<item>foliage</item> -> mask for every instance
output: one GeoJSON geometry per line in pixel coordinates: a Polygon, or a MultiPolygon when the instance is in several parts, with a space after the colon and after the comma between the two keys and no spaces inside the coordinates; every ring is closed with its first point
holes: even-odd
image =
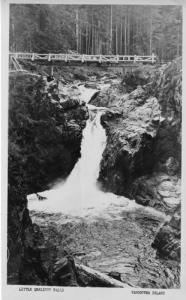
{"type": "Polygon", "coordinates": [[[10,51],[45,52],[67,52],[69,49],[76,50],[81,53],[94,54],[125,54],[148,55],[154,53],[158,56],[160,60],[170,60],[181,55],[182,33],[182,18],[180,6],[159,6],[115,5],[56,5],[24,4],[12,4],[10,7],[10,51]]]}
{"type": "Polygon", "coordinates": [[[157,69],[155,73],[152,81],[148,88],[148,93],[157,97],[161,106],[163,113],[170,116],[172,118],[174,117],[179,124],[181,122],[182,100],[182,58],[177,58],[172,62],[168,64],[163,65],[162,67],[157,69]]]}

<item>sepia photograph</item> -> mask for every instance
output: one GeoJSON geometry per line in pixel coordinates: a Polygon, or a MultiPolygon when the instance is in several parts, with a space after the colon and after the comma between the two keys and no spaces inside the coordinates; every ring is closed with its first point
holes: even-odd
{"type": "Polygon", "coordinates": [[[167,290],[181,288],[181,228],[182,134],[182,61],[183,7],[179,5],[165,5],[95,4],[56,4],[51,3],[9,3],[8,22],[9,26],[8,39],[9,46],[8,61],[8,155],[7,212],[7,269],[6,282],[8,286],[17,285],[21,286],[110,288],[167,290]]]}

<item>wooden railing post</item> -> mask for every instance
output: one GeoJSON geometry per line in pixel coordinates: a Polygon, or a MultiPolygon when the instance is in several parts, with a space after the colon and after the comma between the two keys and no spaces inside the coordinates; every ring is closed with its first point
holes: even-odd
{"type": "Polygon", "coordinates": [[[9,53],[10,57],[14,57],[19,59],[33,60],[31,61],[38,60],[46,60],[50,61],[55,60],[62,60],[66,62],[71,61],[78,61],[83,63],[87,61],[98,62],[100,63],[105,62],[115,63],[126,62],[134,62],[132,63],[141,62],[148,62],[154,64],[158,58],[156,56],[153,52],[152,55],[147,56],[129,55],[101,55],[103,54],[95,55],[91,55],[81,54],[75,55],[66,53],[66,54],[62,53],[58,54],[52,54],[50,53],[46,54],[28,53],[16,52],[14,53],[9,53]]]}

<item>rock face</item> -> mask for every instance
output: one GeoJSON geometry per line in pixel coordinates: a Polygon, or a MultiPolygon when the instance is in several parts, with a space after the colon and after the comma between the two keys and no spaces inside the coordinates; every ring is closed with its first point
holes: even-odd
{"type": "Polygon", "coordinates": [[[181,185],[180,175],[181,171],[181,93],[182,95],[181,86],[181,61],[177,60],[167,66],[162,67],[157,74],[148,93],[154,93],[158,99],[161,111],[161,120],[162,120],[157,133],[154,144],[154,162],[153,173],[137,178],[131,186],[130,190],[131,196],[135,198],[139,203],[154,206],[162,210],[170,212],[174,212],[176,206],[180,203],[181,195],[180,189],[181,185]]]}
{"type": "Polygon", "coordinates": [[[158,232],[152,245],[152,247],[157,249],[157,254],[161,257],[168,259],[172,259],[176,261],[180,261],[181,249],[181,240],[180,242],[181,236],[181,221],[180,206],[178,206],[170,221],[165,223],[160,229],[158,232]]]}
{"type": "Polygon", "coordinates": [[[100,92],[98,96],[92,101],[94,105],[110,107],[115,113],[108,112],[102,116],[102,123],[106,130],[107,136],[107,143],[106,148],[103,154],[99,179],[103,183],[103,187],[118,194],[121,194],[136,200],[140,204],[152,206],[164,211],[173,212],[180,201],[180,180],[181,158],[181,61],[177,60],[171,64],[162,67],[152,72],[154,77],[149,78],[153,81],[143,87],[139,86],[129,94],[124,95],[120,87],[112,87],[106,91],[100,92]]]}
{"type": "Polygon", "coordinates": [[[142,86],[147,84],[151,82],[152,81],[156,71],[156,67],[154,66],[144,65],[140,65],[139,67],[132,71],[134,72],[130,73],[126,73],[124,76],[120,87],[124,93],[129,93],[135,89],[136,89],[138,85],[140,85],[142,86]]]}
{"type": "Polygon", "coordinates": [[[152,174],[139,177],[132,184],[130,190],[130,197],[136,200],[136,202],[143,205],[147,205],[166,212],[172,213],[180,203],[181,195],[181,181],[179,177],[175,175],[169,175],[165,172],[153,172],[152,174]]]}
{"type": "MultiPolygon", "coordinates": [[[[80,147],[82,136],[82,131],[85,126],[88,113],[86,106],[78,100],[74,100],[69,99],[61,104],[59,96],[57,82],[48,82],[34,77],[19,75],[14,75],[10,77],[9,112],[9,150],[8,173],[8,283],[15,284],[52,284],[52,277],[55,273],[55,270],[50,271],[55,258],[50,258],[50,252],[55,256],[55,249],[52,249],[52,245],[44,246],[44,238],[38,226],[32,223],[26,205],[26,195],[46,189],[49,183],[57,178],[58,176],[65,177],[69,174],[80,155],[80,147]]],[[[68,276],[63,278],[63,284],[74,285],[75,272],[72,261],[64,252],[64,259],[66,262],[66,271],[71,273],[70,279],[68,276]]],[[[65,275],[65,270],[61,274],[65,275]]]]}
{"type": "Polygon", "coordinates": [[[136,200],[139,204],[151,206],[170,214],[174,213],[175,209],[179,210],[172,218],[170,222],[165,224],[160,230],[152,246],[157,249],[159,254],[163,257],[179,260],[180,254],[180,217],[176,217],[180,210],[181,192],[181,108],[182,89],[181,85],[182,79],[181,75],[182,70],[181,59],[178,59],[151,72],[150,81],[145,77],[143,83],[141,79],[134,82],[130,85],[130,78],[126,77],[120,86],[111,87],[110,90],[100,92],[98,96],[94,99],[92,104],[100,106],[106,106],[112,108],[112,112],[107,112],[102,117],[102,123],[106,130],[107,138],[107,143],[102,159],[99,179],[102,183],[104,189],[123,195],[136,200]],[[132,88],[137,88],[128,94],[122,94],[127,91],[131,91],[132,88]],[[142,87],[137,84],[146,84],[142,87]],[[128,89],[125,88],[129,85],[128,89]]]}
{"type": "Polygon", "coordinates": [[[137,177],[151,171],[153,166],[152,153],[154,145],[154,140],[159,126],[160,114],[160,108],[157,99],[154,97],[146,97],[145,92],[140,86],[139,88],[130,94],[120,98],[120,108],[117,114],[115,114],[108,112],[102,116],[102,125],[106,128],[107,138],[107,145],[103,155],[103,159],[101,163],[100,174],[100,179],[108,189],[119,194],[128,195],[128,190],[132,181],[137,177]]]}
{"type": "Polygon", "coordinates": [[[114,86],[112,85],[111,87],[103,89],[97,94],[97,96],[92,98],[89,102],[91,104],[99,107],[103,107],[102,106],[111,108],[112,107],[119,107],[120,105],[120,100],[123,94],[119,93],[118,86],[114,86]]]}
{"type": "Polygon", "coordinates": [[[80,154],[80,147],[82,136],[82,131],[85,126],[88,115],[88,111],[85,105],[77,100],[69,99],[61,103],[57,93],[55,84],[47,86],[41,79],[39,80],[32,77],[25,78],[21,76],[10,78],[9,122],[9,165],[11,169],[9,173],[9,183],[13,182],[19,175],[19,181],[27,188],[27,193],[41,191],[50,182],[58,176],[62,176],[66,177],[72,169],[80,154]],[[15,161],[17,166],[12,168],[15,161]]]}

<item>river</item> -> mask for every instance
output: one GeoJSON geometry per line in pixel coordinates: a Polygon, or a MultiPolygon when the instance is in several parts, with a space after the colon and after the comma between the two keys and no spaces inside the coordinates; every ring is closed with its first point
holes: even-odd
{"type": "Polygon", "coordinates": [[[35,194],[28,196],[28,206],[32,220],[40,226],[47,240],[53,243],[57,248],[59,259],[63,249],[74,255],[75,260],[105,273],[113,272],[119,272],[123,281],[138,287],[165,288],[172,284],[167,276],[167,272],[171,270],[169,262],[163,261],[156,257],[156,252],[151,246],[157,231],[167,218],[165,214],[152,208],[139,205],[132,200],[110,193],[103,192],[100,188],[97,180],[99,173],[99,167],[106,141],[106,136],[104,128],[100,125],[100,118],[104,108],[99,108],[88,104],[91,97],[96,91],[81,87],[82,99],[86,101],[89,108],[89,118],[83,132],[83,136],[81,148],[81,156],[68,178],[53,185],[52,189],[39,193],[39,194],[47,199],[39,201],[35,194]]]}

